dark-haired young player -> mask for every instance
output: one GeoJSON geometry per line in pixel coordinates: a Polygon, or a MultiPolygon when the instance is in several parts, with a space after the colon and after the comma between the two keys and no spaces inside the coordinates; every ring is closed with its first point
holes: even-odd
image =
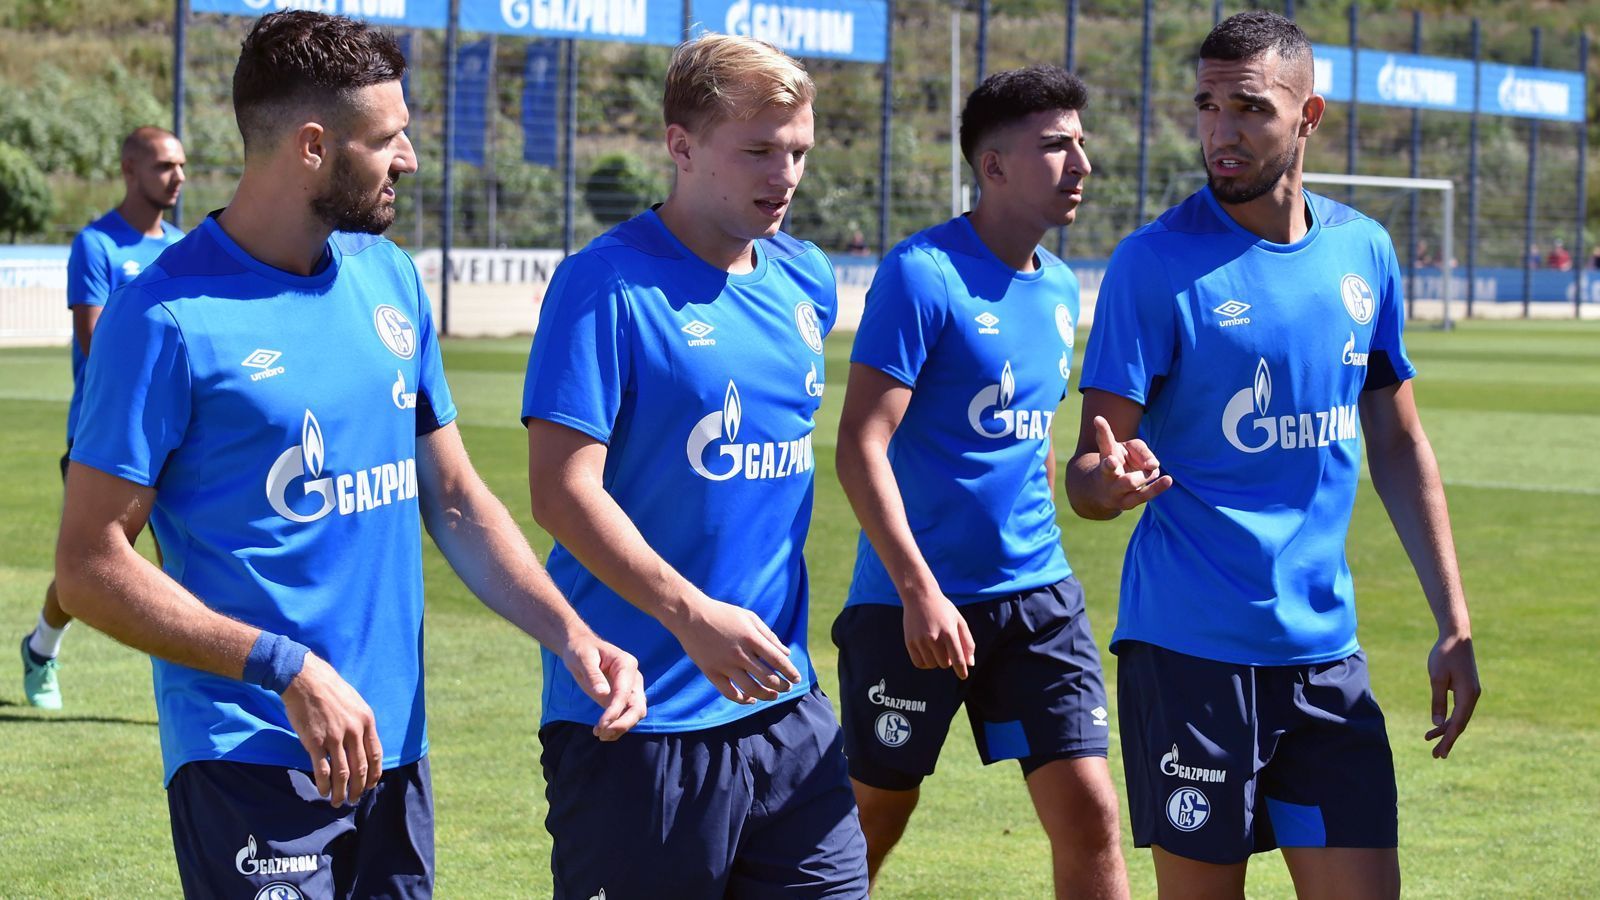
{"type": "Polygon", "coordinates": [[[1149,500],[1128,546],[1113,647],[1119,656],[1120,724],[1135,844],[1152,848],[1162,896],[1241,897],[1250,854],[1280,846],[1301,897],[1393,897],[1399,894],[1396,787],[1389,743],[1357,640],[1352,582],[1344,551],[1364,435],[1372,480],[1417,571],[1439,630],[1429,661],[1436,756],[1446,756],[1469,721],[1479,690],[1469,625],[1438,468],[1415,408],[1403,338],[1401,280],[1390,238],[1380,225],[1350,208],[1301,190],[1304,144],[1320,123],[1325,101],[1313,93],[1312,49],[1301,29],[1279,15],[1252,11],[1219,23],[1200,48],[1195,103],[1209,185],[1121,242],[1101,288],[1083,372],[1083,419],[1067,482],[1073,508],[1087,518],[1108,518],[1149,500]]]}
{"type": "Polygon", "coordinates": [[[152,655],[174,845],[187,897],[426,897],[432,890],[434,833],[423,699],[421,520],[455,570],[486,604],[556,651],[595,710],[595,732],[614,739],[645,712],[634,660],[587,629],[545,576],[513,520],[476,475],[462,445],[426,296],[408,255],[378,235],[394,220],[394,182],[416,169],[399,82],[405,63],[392,37],[351,20],[307,12],[282,12],[260,18],[244,42],[232,85],[246,164],[234,198],[117,295],[101,319],[70,465],[56,571],[63,606],[93,626],[152,655]],[[161,570],[134,553],[130,538],[149,518],[165,554],[161,570]]]}
{"type": "MultiPolygon", "coordinates": [[[[182,232],[163,218],[163,213],[176,206],[185,178],[186,158],[182,144],[171,132],[153,126],[142,126],[127,134],[120,147],[120,168],[126,191],[119,205],[83,229],[74,239],[68,259],[67,304],[71,312],[73,337],[71,345],[73,392],[68,409],[66,435],[69,454],[82,396],[83,373],[97,322],[110,295],[150,266],[163,251],[182,236],[182,232]]],[[[73,619],[60,606],[55,583],[51,582],[36,626],[25,638],[21,650],[25,697],[32,706],[50,709],[62,708],[57,659],[64,634],[73,619]]],[[[65,480],[68,454],[61,458],[61,476],[65,480]]]]}
{"type": "Polygon", "coordinates": [[[1072,223],[1090,170],[1080,116],[1088,95],[1079,78],[1057,67],[1038,66],[989,76],[966,101],[959,139],[982,193],[974,212],[910,236],[890,252],[875,276],[856,337],[838,444],[838,473],[863,529],[847,605],[834,624],[850,768],[874,875],[902,834],[918,800],[921,779],[932,773],[952,719],[964,702],[983,761],[1018,760],[1051,844],[1056,893],[1074,897],[1125,897],[1128,888],[1120,849],[1117,801],[1106,763],[1109,725],[1099,657],[1085,612],[1083,592],[1062,550],[1053,495],[1055,467],[1049,428],[1068,383],[1079,304],[1078,278],[1038,243],[1048,230],[1072,223]]]}

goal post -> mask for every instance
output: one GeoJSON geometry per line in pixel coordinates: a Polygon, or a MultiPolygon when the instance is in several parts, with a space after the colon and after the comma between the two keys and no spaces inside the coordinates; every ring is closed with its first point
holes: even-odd
{"type": "Polygon", "coordinates": [[[1442,246],[1440,250],[1442,317],[1441,330],[1450,330],[1453,326],[1451,304],[1453,287],[1454,209],[1454,183],[1447,179],[1436,179],[1326,173],[1302,173],[1302,183],[1385,188],[1400,190],[1438,191],[1442,196],[1442,246]]]}

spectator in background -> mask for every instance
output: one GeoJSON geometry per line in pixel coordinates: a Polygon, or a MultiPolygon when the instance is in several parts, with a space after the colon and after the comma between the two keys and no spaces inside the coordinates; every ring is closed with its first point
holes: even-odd
{"type": "Polygon", "coordinates": [[[1600,270],[1600,245],[1597,245],[1594,249],[1591,258],[1590,267],[1594,269],[1600,270]]]}
{"type": "Polygon", "coordinates": [[[1552,249],[1546,261],[1546,266],[1559,271],[1570,271],[1572,267],[1572,257],[1566,249],[1562,240],[1556,238],[1552,249]]]}
{"type": "Polygon", "coordinates": [[[1416,244],[1415,255],[1415,263],[1417,267],[1422,268],[1434,267],[1439,265],[1439,260],[1432,252],[1427,240],[1418,240],[1416,244]]]}
{"type": "Polygon", "coordinates": [[[1543,265],[1544,259],[1540,247],[1536,244],[1530,244],[1527,248],[1525,256],[1525,267],[1530,268],[1539,268],[1543,265]]]}
{"type": "Polygon", "coordinates": [[[854,229],[845,251],[851,255],[863,256],[869,254],[869,249],[863,233],[860,229],[854,229]]]}

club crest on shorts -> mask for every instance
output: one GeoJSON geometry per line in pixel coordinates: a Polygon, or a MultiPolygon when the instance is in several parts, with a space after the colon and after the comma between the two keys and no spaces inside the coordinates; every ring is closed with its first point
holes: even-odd
{"type": "Polygon", "coordinates": [[[1375,310],[1375,297],[1370,287],[1360,275],[1348,274],[1342,280],[1340,286],[1341,299],[1348,313],[1357,324],[1366,324],[1371,321],[1375,310]]]}
{"type": "Polygon", "coordinates": [[[898,712],[888,711],[879,715],[874,726],[875,733],[880,742],[891,748],[901,746],[908,741],[911,733],[911,727],[907,718],[898,712]]]}
{"type": "Polygon", "coordinates": [[[262,887],[254,896],[254,900],[305,900],[305,895],[294,885],[282,881],[270,883],[262,887]]]}
{"type": "Polygon", "coordinates": [[[394,306],[383,304],[374,309],[374,324],[378,337],[391,352],[403,359],[409,359],[414,356],[417,344],[415,328],[406,316],[394,306]]]}
{"type": "Polygon", "coordinates": [[[1166,814],[1171,824],[1180,831],[1191,832],[1203,826],[1208,819],[1210,811],[1209,802],[1205,795],[1197,788],[1185,786],[1178,789],[1171,794],[1166,804],[1166,814]]]}

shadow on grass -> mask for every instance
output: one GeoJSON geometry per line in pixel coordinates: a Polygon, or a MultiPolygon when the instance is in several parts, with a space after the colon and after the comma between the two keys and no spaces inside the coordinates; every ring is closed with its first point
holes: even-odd
{"type": "Polygon", "coordinates": [[[47,725],[55,723],[125,725],[156,727],[158,721],[127,717],[60,714],[45,712],[28,713],[19,711],[31,709],[25,705],[0,698],[0,723],[22,723],[47,725]]]}

